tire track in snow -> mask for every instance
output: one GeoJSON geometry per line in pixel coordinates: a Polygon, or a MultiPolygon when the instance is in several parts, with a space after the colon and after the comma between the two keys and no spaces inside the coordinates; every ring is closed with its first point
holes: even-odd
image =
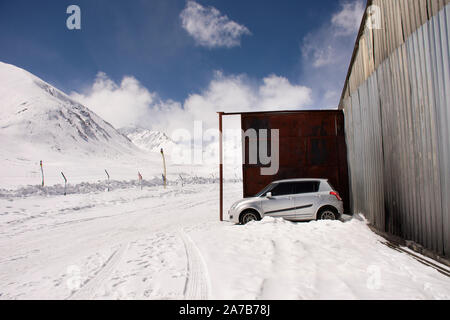
{"type": "Polygon", "coordinates": [[[210,283],[207,267],[203,257],[200,251],[191,238],[181,229],[179,233],[184,244],[187,258],[187,276],[184,291],[184,297],[188,300],[206,300],[209,298],[210,286],[209,281],[210,283]]]}
{"type": "MultiPolygon", "coordinates": [[[[185,209],[186,206],[195,207],[201,206],[215,201],[214,197],[206,200],[193,199],[187,196],[186,202],[181,203],[177,201],[168,205],[159,203],[146,206],[131,210],[124,210],[117,214],[106,216],[99,216],[91,218],[64,221],[35,230],[25,232],[17,241],[17,245],[13,250],[18,254],[25,256],[27,262],[38,260],[42,256],[41,247],[51,242],[61,243],[61,236],[67,241],[66,235],[71,233],[75,225],[84,227],[87,226],[91,229],[91,222],[98,220],[103,220],[108,223],[112,219],[116,219],[120,218],[129,219],[130,215],[137,216],[132,225],[139,225],[141,219],[153,219],[153,224],[158,230],[162,229],[166,230],[170,229],[173,230],[179,229],[166,221],[167,211],[172,212],[179,209],[185,209]],[[150,215],[146,215],[149,210],[155,211],[150,215]],[[42,233],[50,228],[53,232],[42,233]],[[65,228],[70,231],[64,232],[65,228]]],[[[0,241],[0,253],[3,249],[6,252],[10,246],[9,239],[5,239],[8,241],[0,241]]],[[[68,250],[64,247],[52,247],[52,256],[57,252],[68,250]]],[[[1,260],[1,262],[14,263],[14,257],[1,260]]],[[[183,215],[180,219],[186,219],[189,215],[183,215]]],[[[10,267],[16,269],[16,263],[10,267]]],[[[123,226],[119,219],[118,226],[123,226]]],[[[131,224],[127,220],[126,225],[131,224]]],[[[70,238],[69,243],[73,243],[70,238]]],[[[121,242],[115,242],[116,245],[121,242]]]]}
{"type": "MultiPolygon", "coordinates": [[[[273,281],[272,279],[265,277],[264,277],[261,283],[258,295],[257,294],[257,299],[263,299],[267,298],[267,293],[270,289],[266,288],[269,286],[270,287],[273,281]]],[[[276,272],[278,270],[274,267],[277,262],[276,256],[277,252],[276,253],[277,249],[276,243],[274,239],[270,240],[271,255],[270,259],[271,263],[271,273],[276,272]]]]}
{"type": "MultiPolygon", "coordinates": [[[[101,219],[116,218],[124,217],[128,215],[142,215],[143,212],[150,210],[159,210],[151,216],[153,218],[167,215],[167,211],[172,211],[178,209],[183,209],[195,207],[206,203],[215,201],[215,199],[210,199],[208,200],[194,201],[181,204],[177,202],[173,207],[168,207],[167,204],[160,204],[148,206],[137,209],[123,211],[117,214],[74,220],[69,220],[50,225],[39,226],[38,228],[32,230],[28,230],[15,234],[8,235],[8,238],[19,235],[28,234],[31,232],[41,232],[45,230],[56,230],[60,231],[66,228],[72,229],[74,224],[81,224],[101,219]]],[[[18,241],[21,245],[14,250],[18,251],[28,248],[35,243],[37,237],[33,236],[28,239],[18,241]]],[[[47,234],[44,242],[50,242],[55,241],[54,238],[59,236],[59,234],[56,235],[52,232],[47,234]]],[[[0,241],[0,251],[3,251],[2,241],[0,241]]],[[[5,246],[5,251],[9,246],[9,242],[5,246]]],[[[43,237],[38,239],[43,240],[43,237]]]]}
{"type": "Polygon", "coordinates": [[[101,268],[100,270],[95,273],[93,277],[89,279],[83,284],[81,288],[72,294],[69,298],[69,300],[86,300],[94,298],[96,292],[101,286],[108,278],[113,272],[123,256],[129,248],[129,243],[125,243],[120,246],[108,259],[101,268]]]}

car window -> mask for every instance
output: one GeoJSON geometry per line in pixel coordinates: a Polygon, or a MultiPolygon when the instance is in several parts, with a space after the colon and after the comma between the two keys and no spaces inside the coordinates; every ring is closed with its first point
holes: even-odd
{"type": "Polygon", "coordinates": [[[279,183],[271,190],[272,194],[272,196],[279,196],[288,195],[293,193],[293,184],[291,183],[279,183]]]}
{"type": "Polygon", "coordinates": [[[327,180],[327,184],[329,185],[331,189],[336,190],[334,187],[331,183],[331,182],[327,180]]]}
{"type": "Polygon", "coordinates": [[[267,192],[268,192],[276,185],[272,184],[269,184],[269,185],[265,187],[265,188],[255,195],[255,197],[257,197],[266,196],[267,192]]]}
{"type": "Polygon", "coordinates": [[[318,192],[320,184],[320,182],[318,181],[306,181],[304,182],[298,182],[294,183],[294,192],[292,193],[296,194],[311,193],[318,192]]]}

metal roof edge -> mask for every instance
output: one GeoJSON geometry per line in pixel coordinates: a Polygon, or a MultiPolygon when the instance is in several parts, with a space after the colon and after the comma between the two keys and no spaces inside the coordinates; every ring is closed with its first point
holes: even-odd
{"type": "Polygon", "coordinates": [[[305,109],[303,110],[286,110],[264,111],[259,111],[237,112],[226,112],[218,111],[217,113],[225,116],[228,115],[245,115],[272,114],[279,114],[300,113],[308,113],[312,112],[317,113],[341,113],[342,111],[343,110],[335,109],[305,109]]]}
{"type": "Polygon", "coordinates": [[[350,63],[347,73],[343,88],[339,102],[338,107],[339,110],[343,110],[342,102],[344,97],[345,92],[348,86],[348,82],[351,74],[352,68],[356,58],[358,52],[360,39],[364,32],[366,23],[365,22],[367,18],[367,12],[369,7],[373,4],[373,0],[368,0],[366,6],[362,19],[356,40],[355,39],[355,44],[350,63]]]}

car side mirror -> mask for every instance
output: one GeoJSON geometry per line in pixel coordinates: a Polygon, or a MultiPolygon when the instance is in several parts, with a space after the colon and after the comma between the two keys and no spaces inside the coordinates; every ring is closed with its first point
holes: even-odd
{"type": "Polygon", "coordinates": [[[273,198],[273,197],[271,192],[269,192],[266,194],[266,198],[270,199],[273,198]]]}

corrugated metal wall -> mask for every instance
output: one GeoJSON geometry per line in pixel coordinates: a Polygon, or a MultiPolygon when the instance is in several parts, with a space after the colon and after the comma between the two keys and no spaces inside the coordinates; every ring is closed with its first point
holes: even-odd
{"type": "Polygon", "coordinates": [[[368,0],[368,7],[373,5],[381,9],[381,30],[375,29],[369,30],[362,25],[356,46],[355,55],[352,59],[351,67],[346,82],[343,94],[343,99],[349,98],[350,93],[353,93],[380,65],[395,50],[407,40],[418,28],[426,23],[448,4],[450,0],[368,0]]]}
{"type": "Polygon", "coordinates": [[[450,109],[449,46],[450,6],[447,1],[412,0],[373,0],[382,10],[382,30],[365,30],[358,40],[357,53],[354,57],[341,102],[345,115],[352,208],[354,212],[362,212],[377,228],[416,242],[442,255],[450,257],[450,227],[449,222],[450,206],[450,109]]]}

